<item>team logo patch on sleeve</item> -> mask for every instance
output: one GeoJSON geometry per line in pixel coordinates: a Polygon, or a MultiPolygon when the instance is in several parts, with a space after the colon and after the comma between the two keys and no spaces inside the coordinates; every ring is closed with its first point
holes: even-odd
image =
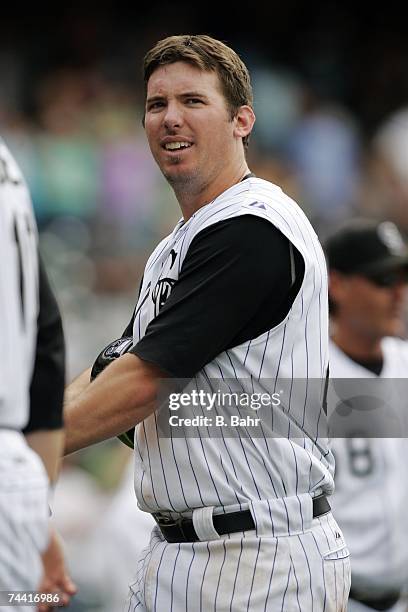
{"type": "Polygon", "coordinates": [[[156,314],[161,310],[171,293],[172,289],[176,282],[176,280],[171,278],[160,279],[156,285],[153,290],[152,295],[152,299],[155,305],[156,314]]]}
{"type": "Polygon", "coordinates": [[[133,338],[125,337],[126,338],[121,338],[113,342],[106,347],[103,354],[105,358],[110,358],[114,359],[123,354],[127,352],[133,343],[133,338]]]}

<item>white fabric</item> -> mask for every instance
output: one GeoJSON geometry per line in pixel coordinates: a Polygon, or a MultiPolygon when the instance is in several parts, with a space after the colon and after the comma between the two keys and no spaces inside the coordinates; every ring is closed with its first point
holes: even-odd
{"type": "MultiPolygon", "coordinates": [[[[404,438],[362,438],[351,440],[344,438],[332,439],[332,446],[336,460],[336,486],[332,501],[333,512],[343,531],[351,553],[353,576],[353,588],[367,590],[373,595],[404,587],[408,582],[408,533],[406,523],[406,514],[408,506],[408,485],[407,476],[408,454],[408,441],[404,438]]],[[[395,338],[385,338],[382,343],[384,362],[381,378],[406,378],[408,370],[408,342],[395,338]]],[[[338,347],[330,343],[330,370],[332,378],[375,378],[374,374],[348,358],[338,347]]]]}
{"type": "Polygon", "coordinates": [[[0,372],[0,427],[22,428],[27,424],[29,413],[29,388],[33,367],[36,342],[38,307],[38,282],[37,233],[29,193],[23,178],[15,162],[6,147],[0,140],[0,317],[0,345],[2,352],[0,372]],[[20,294],[20,253],[24,301],[23,313],[20,294]]]}
{"type": "MultiPolygon", "coordinates": [[[[15,590],[36,590],[40,581],[42,570],[40,555],[47,545],[49,520],[47,499],[48,493],[48,479],[42,461],[27,445],[23,436],[17,432],[0,430],[0,591],[15,590]]],[[[16,611],[26,609],[26,606],[5,607],[1,609],[16,611]]]]}
{"type": "Polygon", "coordinates": [[[126,612],[193,611],[240,612],[247,610],[254,612],[274,612],[278,610],[299,610],[319,612],[345,612],[347,608],[347,597],[350,584],[350,566],[348,550],[333,518],[330,513],[306,525],[304,531],[290,538],[283,530],[279,537],[267,537],[259,538],[252,532],[225,535],[218,540],[206,542],[171,544],[165,543],[157,527],[153,530],[150,545],[141,555],[135,580],[131,585],[129,600],[125,608],[126,612]]]}
{"type": "MultiPolygon", "coordinates": [[[[192,438],[162,437],[158,433],[168,420],[171,413],[166,409],[156,412],[137,427],[135,441],[136,472],[135,485],[139,506],[148,512],[171,510],[175,512],[188,512],[193,508],[204,506],[232,506],[254,500],[333,491],[333,459],[328,447],[325,429],[326,417],[322,409],[322,397],[328,359],[327,278],[325,259],[316,235],[301,209],[276,186],[262,179],[250,178],[228,189],[214,201],[198,210],[186,223],[179,222],[172,234],[160,243],[148,260],[136,312],[133,331],[135,345],[144,334],[148,324],[158,314],[161,283],[166,278],[166,295],[170,294],[171,284],[167,280],[176,281],[189,246],[197,233],[218,221],[247,214],[258,216],[275,225],[302,254],[305,264],[304,281],[288,315],[278,326],[243,344],[223,352],[197,374],[185,390],[206,389],[211,392],[230,390],[230,381],[248,393],[272,393],[282,390],[282,407],[266,412],[260,436],[238,441],[225,436],[192,438]],[[292,384],[295,379],[302,380],[302,384],[292,384]]],[[[274,265],[268,261],[259,265],[274,265]]]]}
{"type": "Polygon", "coordinates": [[[193,510],[192,517],[194,528],[198,536],[201,541],[220,539],[220,537],[218,533],[214,527],[213,520],[213,507],[201,507],[193,510]]]}
{"type": "MultiPolygon", "coordinates": [[[[30,450],[19,430],[27,424],[29,416],[29,391],[35,355],[39,301],[38,288],[37,233],[29,193],[18,167],[4,144],[0,141],[0,342],[1,351],[0,372],[0,590],[36,590],[41,576],[41,565],[40,552],[45,548],[48,536],[48,480],[41,459],[30,450]]],[[[26,606],[6,606],[5,610],[26,610],[26,606]]]]}
{"type": "MultiPolygon", "coordinates": [[[[164,406],[135,429],[135,489],[139,505],[143,510],[167,512],[173,517],[197,515],[197,508],[214,508],[214,514],[250,508],[256,527],[254,531],[232,534],[195,543],[169,544],[163,540],[158,528],[154,528],[149,548],[142,554],[127,610],[184,610],[263,610],[299,609],[330,612],[345,610],[350,578],[348,551],[339,528],[331,515],[312,521],[312,496],[323,491],[329,494],[333,488],[333,459],[324,436],[326,419],[322,404],[328,357],[327,271],[324,256],[316,235],[301,209],[276,186],[262,179],[250,178],[227,190],[215,200],[199,210],[186,222],[179,222],[172,234],[160,243],[147,262],[133,329],[134,343],[142,338],[150,321],[155,317],[177,279],[190,244],[200,231],[219,221],[247,214],[258,216],[275,225],[301,253],[305,264],[304,279],[288,315],[280,324],[260,336],[222,353],[199,372],[185,389],[229,392],[231,380],[249,394],[283,392],[282,404],[262,417],[262,431],[260,436],[235,437],[202,435],[163,438],[160,432],[172,413],[164,406]]],[[[212,536],[198,525],[201,536],[212,536]]],[[[264,266],[274,265],[273,261],[258,262],[264,266]]]]}

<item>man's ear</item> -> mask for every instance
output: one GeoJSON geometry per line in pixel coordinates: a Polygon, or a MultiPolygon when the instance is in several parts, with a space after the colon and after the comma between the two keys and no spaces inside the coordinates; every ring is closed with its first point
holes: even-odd
{"type": "Polygon", "coordinates": [[[342,303],[343,299],[345,298],[349,283],[347,275],[345,275],[335,270],[331,270],[329,273],[329,292],[330,298],[335,304],[342,303]]]}
{"type": "Polygon", "coordinates": [[[242,105],[238,110],[233,120],[234,122],[234,135],[238,138],[243,138],[251,133],[254,124],[256,119],[253,109],[247,105],[242,105]]]}

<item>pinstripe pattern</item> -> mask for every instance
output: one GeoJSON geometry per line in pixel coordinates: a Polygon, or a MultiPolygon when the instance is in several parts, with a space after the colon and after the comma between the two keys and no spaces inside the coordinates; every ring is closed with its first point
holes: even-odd
{"type": "Polygon", "coordinates": [[[288,591],[289,583],[292,571],[292,565],[290,565],[289,570],[287,577],[286,585],[283,593],[282,600],[282,604],[280,608],[281,612],[285,609],[285,601],[286,595],[288,591]]]}
{"type": "MultiPolygon", "coordinates": [[[[48,535],[48,480],[42,463],[38,456],[27,447],[23,436],[17,432],[0,430],[0,515],[1,519],[0,530],[0,590],[36,590],[40,580],[42,569],[40,554],[46,546],[48,535]]],[[[7,610],[23,610],[27,607],[16,606],[1,608],[7,610]]]]}
{"type": "Polygon", "coordinates": [[[0,160],[7,165],[8,171],[18,182],[18,186],[4,179],[0,183],[0,254],[1,258],[0,283],[0,347],[7,347],[7,359],[2,357],[0,371],[0,426],[21,429],[28,423],[29,409],[28,395],[34,361],[36,342],[38,307],[38,274],[37,233],[29,194],[23,178],[9,152],[0,139],[0,160]],[[24,298],[22,303],[21,290],[24,298]],[[16,234],[19,238],[17,244],[16,234]]]}
{"type": "MultiPolygon", "coordinates": [[[[34,590],[38,587],[41,576],[40,552],[45,548],[48,536],[48,480],[42,463],[38,456],[29,449],[20,430],[27,425],[29,414],[29,391],[34,363],[37,333],[37,321],[39,305],[37,232],[29,193],[23,177],[5,145],[0,141],[1,180],[0,185],[0,344],[3,350],[0,366],[0,590],[34,590]]],[[[27,610],[26,606],[6,606],[1,610],[27,610]]]]}
{"type": "Polygon", "coordinates": [[[177,282],[184,258],[193,239],[202,230],[222,220],[249,214],[260,217],[274,224],[301,253],[305,264],[304,281],[288,315],[279,325],[254,338],[219,355],[196,375],[185,390],[236,391],[271,394],[278,389],[283,389],[286,402],[261,421],[261,437],[252,437],[247,429],[235,438],[223,436],[211,437],[208,428],[198,429],[195,438],[160,437],[158,433],[169,415],[165,408],[152,415],[136,428],[135,461],[135,487],[139,504],[143,510],[169,512],[172,516],[187,515],[202,507],[213,507],[216,514],[250,507],[256,527],[256,532],[229,534],[217,540],[172,545],[160,540],[161,534],[155,529],[153,533],[154,550],[144,560],[136,582],[131,588],[135,610],[238,610],[344,611],[349,587],[348,553],[335,521],[331,532],[325,521],[312,523],[311,495],[333,490],[333,459],[322,433],[327,420],[322,410],[322,388],[308,383],[313,378],[324,382],[328,360],[327,277],[324,257],[316,235],[300,208],[277,187],[263,180],[250,178],[229,189],[214,201],[200,209],[185,223],[179,222],[170,236],[161,242],[147,262],[133,329],[134,343],[138,342],[156,313],[156,306],[150,296],[160,279],[171,278],[177,282]],[[294,379],[305,379],[303,384],[294,385],[294,379]]]}
{"type": "MultiPolygon", "coordinates": [[[[246,439],[232,449],[234,467],[245,465],[251,484],[245,495],[266,498],[305,492],[332,491],[333,459],[324,439],[318,438],[319,431],[324,431],[327,419],[320,413],[321,397],[314,397],[307,383],[308,378],[323,379],[327,363],[327,283],[324,257],[314,232],[300,209],[275,186],[260,179],[249,179],[223,193],[217,200],[197,211],[187,223],[180,222],[170,236],[159,244],[146,266],[141,296],[145,297],[147,286],[153,288],[160,279],[169,276],[175,278],[190,244],[197,232],[223,219],[250,213],[271,221],[287,236],[304,257],[306,270],[304,282],[288,316],[280,325],[260,336],[221,354],[196,375],[195,383],[198,388],[211,387],[211,379],[226,380],[236,380],[251,379],[251,389],[256,392],[272,392],[266,382],[271,379],[274,390],[281,384],[286,385],[288,402],[282,411],[271,411],[271,422],[262,424],[262,430],[268,441],[268,454],[261,461],[253,451],[248,455],[246,439]],[[272,439],[275,430],[287,436],[292,435],[299,450],[295,454],[287,441],[288,450],[284,451],[280,440],[272,439]],[[169,254],[172,249],[177,253],[178,265],[169,270],[169,254]],[[306,379],[302,397],[300,385],[293,386],[293,377],[306,379]],[[255,200],[265,203],[264,209],[250,206],[255,200]],[[259,468],[266,473],[267,479],[259,475],[259,468]],[[306,426],[310,428],[305,439],[303,430],[306,426]],[[258,483],[268,484],[261,490],[258,483]]],[[[157,438],[157,415],[152,415],[136,430],[139,463],[142,467],[135,476],[140,506],[147,511],[166,509],[181,512],[203,505],[227,506],[246,501],[232,485],[238,476],[227,463],[219,464],[226,444],[222,437],[212,440],[198,438],[198,444],[190,440],[157,438]]],[[[154,313],[151,299],[147,299],[138,311],[134,324],[134,342],[139,341],[154,313]]],[[[258,440],[251,446],[260,449],[258,440]]]]}
{"type": "Polygon", "coordinates": [[[350,568],[348,552],[341,534],[331,514],[319,520],[308,521],[306,530],[288,538],[284,526],[277,521],[279,536],[258,538],[253,532],[247,532],[245,539],[239,534],[230,534],[219,539],[207,542],[169,544],[163,541],[155,527],[152,538],[152,554],[144,559],[148,569],[141,573],[138,581],[131,585],[131,596],[128,610],[156,612],[206,611],[225,612],[296,610],[303,612],[345,612],[350,582],[350,568]],[[142,599],[143,580],[147,580],[146,596],[142,599]]]}
{"type": "MultiPolygon", "coordinates": [[[[389,438],[351,439],[339,438],[333,439],[332,444],[336,458],[336,486],[332,506],[339,521],[343,527],[353,560],[353,589],[375,593],[404,590],[406,583],[408,556],[408,541],[406,527],[406,511],[408,500],[408,488],[406,484],[406,458],[408,454],[408,443],[406,438],[389,438]],[[357,460],[362,457],[370,459],[364,471],[359,470],[357,460]],[[360,444],[365,455],[353,455],[354,443],[360,444]]],[[[331,375],[335,378],[343,379],[374,379],[390,378],[391,388],[398,387],[398,379],[407,378],[408,358],[408,343],[398,338],[387,337],[382,339],[383,367],[379,377],[351,359],[331,341],[330,346],[331,375]]],[[[357,612],[363,609],[362,604],[353,601],[349,609],[357,612]]],[[[393,400],[387,392],[389,415],[392,419],[393,400]]],[[[396,612],[404,608],[405,602],[401,601],[391,609],[396,612]]],[[[329,403],[335,406],[336,397],[329,403]]]]}

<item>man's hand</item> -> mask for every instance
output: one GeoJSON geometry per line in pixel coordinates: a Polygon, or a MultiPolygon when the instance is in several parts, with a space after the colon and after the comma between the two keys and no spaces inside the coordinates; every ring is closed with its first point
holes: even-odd
{"type": "Polygon", "coordinates": [[[39,605],[38,612],[47,612],[57,607],[66,606],[70,603],[71,596],[75,594],[77,590],[69,575],[65,565],[62,543],[54,528],[51,528],[50,540],[47,548],[42,556],[44,571],[43,578],[37,590],[41,593],[57,593],[61,596],[59,605],[44,603],[39,605]]]}

